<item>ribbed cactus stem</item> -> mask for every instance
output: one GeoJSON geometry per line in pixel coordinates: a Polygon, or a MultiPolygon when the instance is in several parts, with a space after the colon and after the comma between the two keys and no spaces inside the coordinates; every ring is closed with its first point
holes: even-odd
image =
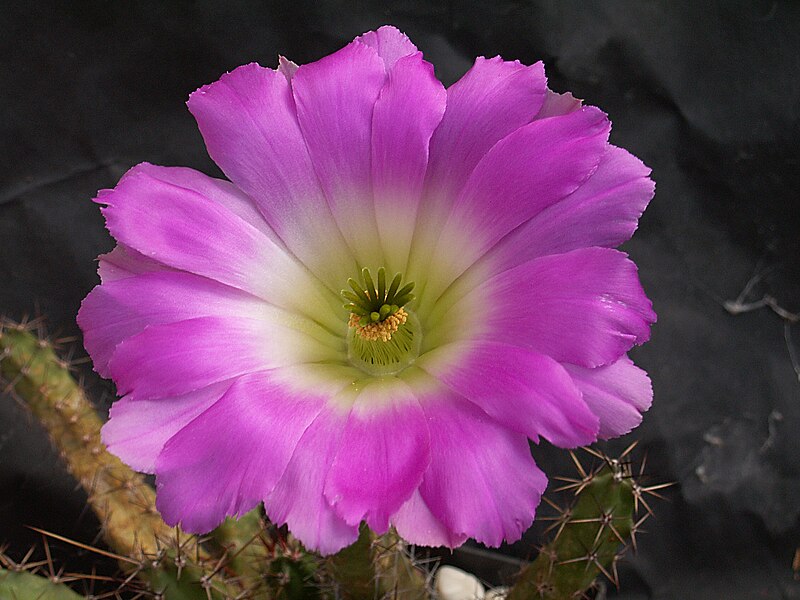
{"type": "Polygon", "coordinates": [[[339,595],[346,600],[372,600],[385,597],[401,600],[423,600],[430,597],[424,574],[420,571],[407,554],[405,544],[393,530],[381,536],[377,536],[363,523],[358,540],[329,559],[329,568],[338,585],[339,595]]]}
{"type": "Polygon", "coordinates": [[[233,586],[228,582],[223,581],[207,568],[195,562],[189,556],[183,561],[172,552],[165,554],[161,560],[154,562],[143,570],[139,578],[147,582],[150,594],[157,598],[168,600],[231,600],[242,597],[252,598],[252,596],[244,596],[239,586],[233,586]]]}
{"type": "Polygon", "coordinates": [[[267,546],[260,537],[266,535],[264,530],[265,524],[261,517],[260,510],[256,509],[242,516],[238,519],[228,518],[213,531],[212,538],[225,550],[227,567],[241,577],[254,582],[262,578],[270,558],[267,546]]]}
{"type": "Polygon", "coordinates": [[[164,522],[155,507],[155,492],[141,477],[108,452],[100,439],[101,421],[80,385],[73,378],[68,365],[57,356],[51,343],[32,334],[25,326],[3,322],[0,326],[0,379],[4,381],[3,391],[13,394],[42,424],[71,474],[78,480],[88,496],[88,503],[100,521],[104,540],[120,557],[123,568],[134,573],[154,593],[177,599],[233,598],[242,595],[242,586],[225,582],[220,564],[198,545],[194,537],[184,535],[164,522]]]}
{"type": "Polygon", "coordinates": [[[378,537],[373,546],[373,553],[375,557],[380,589],[385,597],[401,600],[425,600],[430,598],[430,592],[425,574],[414,562],[409,554],[407,545],[394,530],[390,529],[386,534],[378,537]]]}
{"type": "Polygon", "coordinates": [[[345,600],[373,600],[377,596],[375,563],[372,553],[372,547],[375,537],[373,533],[366,525],[362,523],[357,541],[334,555],[328,560],[328,567],[333,578],[338,584],[338,594],[345,600]]]}
{"type": "Polygon", "coordinates": [[[634,482],[619,470],[606,467],[599,472],[586,475],[577,486],[577,501],[572,507],[562,510],[554,525],[557,532],[553,540],[542,548],[537,559],[524,570],[506,600],[555,599],[579,598],[590,588],[598,575],[602,573],[616,581],[615,566],[620,547],[626,544],[633,528],[634,504],[634,482]]]}
{"type": "Polygon", "coordinates": [[[68,365],[59,359],[49,342],[38,338],[22,326],[5,324],[0,330],[0,375],[7,382],[7,389],[26,405],[46,430],[69,471],[80,483],[88,495],[88,502],[100,521],[106,542],[118,553],[134,558],[155,555],[159,549],[157,539],[169,539],[175,532],[164,523],[154,508],[154,492],[142,479],[107,451],[100,438],[101,421],[82,389],[69,372],[68,365]]]}
{"type": "Polygon", "coordinates": [[[280,548],[276,547],[274,555],[268,565],[268,571],[266,575],[267,586],[264,590],[268,595],[263,596],[275,600],[318,600],[329,597],[323,594],[318,577],[319,561],[317,557],[298,548],[280,548]]]}
{"type": "Polygon", "coordinates": [[[190,537],[165,524],[155,508],[155,492],[143,479],[106,450],[100,438],[101,421],[81,387],[72,376],[66,363],[59,359],[50,343],[35,336],[25,326],[3,322],[0,326],[0,377],[4,384],[1,389],[17,398],[42,424],[71,474],[78,480],[88,496],[88,503],[99,519],[105,541],[121,558],[122,567],[133,572],[155,593],[170,593],[169,598],[199,599],[236,597],[241,595],[241,587],[223,582],[214,560],[190,537]]]}
{"type": "Polygon", "coordinates": [[[25,571],[17,572],[0,568],[0,598],[12,600],[83,600],[84,596],[78,594],[62,583],[57,582],[45,577],[25,571]]]}

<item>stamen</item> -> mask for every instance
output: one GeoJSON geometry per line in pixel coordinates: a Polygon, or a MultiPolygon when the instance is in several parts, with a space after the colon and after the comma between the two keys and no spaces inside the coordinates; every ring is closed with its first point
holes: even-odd
{"type": "Polygon", "coordinates": [[[414,282],[402,284],[402,275],[398,272],[388,283],[385,268],[378,269],[375,278],[366,267],[360,274],[360,282],[350,278],[347,283],[350,289],[342,290],[342,297],[348,302],[343,306],[351,313],[348,320],[349,330],[347,338],[348,356],[351,363],[369,374],[379,376],[398,372],[414,362],[418,356],[422,337],[419,321],[413,313],[403,307],[413,300],[414,282]]]}
{"type": "Polygon", "coordinates": [[[398,372],[414,362],[418,356],[422,337],[419,322],[414,315],[402,308],[382,321],[369,323],[362,327],[358,315],[352,314],[349,321],[351,328],[347,336],[348,356],[352,364],[372,375],[380,376],[398,372]]]}
{"type": "Polygon", "coordinates": [[[390,341],[392,337],[406,322],[408,314],[402,307],[413,300],[415,296],[411,293],[415,284],[411,281],[401,288],[402,276],[399,272],[394,276],[388,288],[386,286],[386,272],[382,266],[377,272],[377,286],[368,268],[363,268],[361,274],[363,285],[350,277],[347,282],[351,290],[341,290],[342,297],[349,302],[343,306],[350,312],[349,325],[366,341],[390,341]]]}
{"type": "Polygon", "coordinates": [[[395,313],[384,317],[380,320],[385,307],[388,314],[389,305],[382,305],[380,313],[373,312],[370,317],[372,322],[362,325],[360,320],[364,319],[356,314],[351,314],[349,321],[350,327],[355,328],[358,335],[368,341],[375,341],[379,340],[386,342],[392,339],[392,335],[397,332],[401,325],[405,324],[408,318],[408,314],[403,308],[399,308],[395,313]]]}

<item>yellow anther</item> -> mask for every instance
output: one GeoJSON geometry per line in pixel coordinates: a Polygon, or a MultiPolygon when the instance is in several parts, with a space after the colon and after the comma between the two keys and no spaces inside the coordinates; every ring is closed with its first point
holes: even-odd
{"type": "Polygon", "coordinates": [[[368,341],[375,341],[380,340],[384,342],[388,342],[401,325],[405,324],[408,318],[407,312],[401,307],[395,314],[389,316],[383,321],[369,323],[363,326],[359,324],[360,318],[357,314],[350,314],[348,325],[352,327],[361,338],[368,341]]]}

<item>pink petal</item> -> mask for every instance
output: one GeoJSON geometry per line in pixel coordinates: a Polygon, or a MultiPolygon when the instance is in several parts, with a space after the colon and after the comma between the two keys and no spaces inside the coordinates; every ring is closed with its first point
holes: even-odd
{"type": "Polygon", "coordinates": [[[166,167],[143,163],[136,167],[141,172],[154,179],[193,191],[225,208],[259,230],[271,239],[275,239],[275,234],[264,219],[255,202],[232,183],[225,180],[210,177],[193,169],[182,167],[166,167]]]}
{"type": "Polygon", "coordinates": [[[581,396],[581,392],[561,365],[551,358],[517,346],[489,341],[477,342],[464,342],[449,344],[420,357],[415,364],[441,381],[455,392],[474,403],[502,426],[522,433],[536,442],[541,435],[557,446],[571,448],[592,443],[598,438],[598,419],[581,396]]]}
{"type": "Polygon", "coordinates": [[[252,509],[271,491],[285,470],[299,439],[320,411],[325,401],[312,394],[301,394],[276,383],[268,372],[246,375],[236,380],[222,398],[182,429],[167,442],[157,460],[157,506],[166,522],[172,525],[180,524],[186,531],[203,533],[211,530],[228,515],[240,515],[252,509]]]}
{"type": "MultiPolygon", "coordinates": [[[[113,190],[102,192],[97,201],[108,205],[103,210],[109,231],[120,242],[168,266],[202,275],[253,294],[280,306],[309,314],[309,302],[297,289],[306,288],[313,296],[311,304],[323,307],[329,302],[338,303],[337,297],[321,289],[321,284],[315,279],[282,248],[277,245],[257,227],[242,218],[216,199],[204,196],[201,189],[184,187],[183,170],[161,169],[156,179],[149,165],[141,165],[130,170],[113,190]],[[178,173],[171,181],[168,176],[178,173]]],[[[335,323],[341,321],[337,312],[321,313],[318,307],[313,313],[315,318],[324,317],[335,323]]]]}
{"type": "Polygon", "coordinates": [[[291,60],[279,54],[279,64],[277,70],[282,73],[290,83],[299,66],[291,60]]]}
{"type": "Polygon", "coordinates": [[[413,54],[417,52],[417,48],[406,35],[393,26],[386,25],[357,37],[355,41],[374,48],[384,63],[387,71],[391,70],[399,59],[405,56],[413,54]]]}
{"type": "Polygon", "coordinates": [[[384,63],[373,48],[358,42],[353,42],[342,49],[316,62],[300,66],[292,80],[292,89],[296,103],[298,120],[318,177],[339,228],[362,264],[383,263],[375,223],[371,179],[371,145],[373,109],[386,79],[384,63]]]}
{"type": "Polygon", "coordinates": [[[230,387],[231,383],[230,379],[175,398],[164,398],[156,400],[134,400],[129,397],[124,397],[113,404],[110,410],[110,420],[102,427],[102,438],[109,451],[117,456],[134,469],[148,473],[154,473],[157,457],[168,440],[222,397],[230,387]]]}
{"type": "Polygon", "coordinates": [[[479,161],[497,142],[533,119],[545,100],[546,80],[542,62],[527,67],[518,62],[503,61],[500,57],[488,59],[479,56],[469,71],[447,90],[447,106],[441,122],[431,139],[429,164],[426,179],[425,201],[421,207],[418,221],[421,225],[415,233],[411,271],[424,273],[453,203],[479,161]]]}
{"type": "Polygon", "coordinates": [[[638,279],[636,265],[622,252],[605,248],[583,248],[565,254],[541,257],[504,272],[486,281],[453,306],[456,315],[461,304],[474,301],[474,296],[485,299],[491,309],[482,318],[482,337],[529,348],[535,352],[547,355],[562,363],[566,362],[586,367],[595,367],[615,361],[634,345],[649,340],[650,326],[657,319],[638,279]]]}
{"type": "Polygon", "coordinates": [[[264,500],[265,509],[271,520],[279,524],[287,523],[293,534],[308,548],[326,554],[333,553],[355,541],[358,536],[358,527],[346,523],[330,506],[323,493],[325,482],[341,438],[346,421],[346,414],[337,413],[335,409],[322,412],[302,436],[283,475],[273,490],[264,500]]]}
{"type": "Polygon", "coordinates": [[[237,317],[201,317],[178,322],[147,327],[143,332],[125,340],[117,346],[108,368],[120,394],[130,394],[132,398],[139,400],[176,396],[221,381],[252,372],[301,363],[336,359],[341,351],[332,349],[282,323],[275,317],[256,319],[237,317]]]}
{"type": "Polygon", "coordinates": [[[325,485],[325,495],[330,505],[348,524],[357,525],[363,520],[377,533],[384,533],[388,528],[390,516],[397,511],[418,487],[429,461],[429,434],[424,414],[410,388],[399,379],[385,379],[368,383],[355,399],[325,485]]]}
{"type": "Polygon", "coordinates": [[[172,269],[136,251],[119,243],[113,250],[98,257],[98,275],[103,283],[110,282],[139,274],[157,271],[172,271],[172,269]]]}
{"type": "Polygon", "coordinates": [[[626,355],[613,363],[592,369],[569,365],[564,365],[572,377],[589,407],[600,418],[600,437],[606,439],[619,436],[629,432],[642,422],[642,413],[649,409],[652,401],[652,386],[646,373],[634,365],[626,355]]]}
{"type": "Polygon", "coordinates": [[[442,85],[435,78],[432,65],[422,60],[421,52],[397,60],[376,102],[372,125],[372,172],[377,225],[387,260],[386,267],[391,271],[404,271],[416,223],[418,205],[422,197],[422,189],[428,162],[428,147],[431,135],[442,118],[446,101],[446,93],[442,85]]]}
{"type": "MultiPolygon", "coordinates": [[[[192,169],[181,167],[162,167],[142,162],[136,168],[138,172],[168,184],[174,184],[201,194],[208,200],[218,203],[259,229],[267,236],[274,237],[273,233],[252,201],[232,184],[228,181],[212,178],[192,169]]],[[[147,272],[172,269],[132,249],[120,244],[109,253],[100,256],[98,272],[103,282],[109,281],[147,272]]],[[[109,194],[101,192],[101,198],[109,194]]]]}
{"type": "Polygon", "coordinates": [[[545,100],[535,119],[541,119],[568,114],[577,110],[582,107],[582,101],[576,98],[569,92],[561,94],[552,91],[548,89],[546,92],[545,100]]]}
{"type": "Polygon", "coordinates": [[[532,459],[526,436],[512,431],[500,425],[470,402],[453,393],[442,390],[430,398],[420,400],[428,420],[431,434],[431,462],[420,487],[421,495],[433,515],[455,536],[466,535],[490,546],[499,546],[504,540],[510,543],[518,540],[532,522],[547,481],[532,459]]]}
{"type": "Polygon", "coordinates": [[[491,253],[491,260],[499,259],[503,265],[495,268],[509,268],[543,255],[564,253],[578,248],[594,246],[615,247],[629,239],[636,229],[639,219],[654,193],[655,184],[648,176],[650,171],[641,161],[624,150],[609,145],[594,174],[573,193],[561,201],[547,208],[511,233],[491,253]]]}
{"type": "Polygon", "coordinates": [[[254,199],[265,218],[291,251],[330,285],[341,286],[341,279],[351,276],[350,268],[354,261],[328,208],[298,123],[290,84],[286,75],[290,71],[293,79],[297,68],[282,61],[283,73],[252,64],[239,67],[216,82],[199,89],[190,96],[187,106],[197,121],[210,155],[231,180],[254,199]],[[326,239],[324,250],[312,241],[326,239]]]}
{"type": "Polygon", "coordinates": [[[141,332],[149,325],[169,323],[204,316],[247,316],[256,317],[269,308],[262,301],[246,293],[211,280],[188,273],[171,271],[155,271],[108,282],[93,289],[82,303],[76,320],[84,333],[84,344],[92,359],[96,370],[103,376],[108,376],[108,363],[117,345],[124,340],[141,332]]]}
{"type": "Polygon", "coordinates": [[[454,548],[464,543],[469,536],[465,534],[457,534],[447,530],[441,522],[433,515],[417,489],[409,500],[405,503],[392,518],[392,523],[401,537],[408,543],[425,546],[443,546],[454,548]]]}
{"type": "Polygon", "coordinates": [[[429,178],[429,186],[455,198],[480,160],[494,144],[533,119],[544,102],[546,90],[546,80],[542,62],[527,67],[516,61],[504,61],[499,57],[488,59],[478,56],[473,67],[458,81],[447,90],[447,106],[444,117],[431,142],[429,178]]]}
{"type": "Polygon", "coordinates": [[[451,281],[512,230],[573,192],[595,171],[605,150],[610,124],[604,113],[591,106],[562,117],[534,121],[510,134],[491,149],[475,168],[454,207],[450,219],[441,233],[437,255],[450,257],[446,280],[451,281]]]}

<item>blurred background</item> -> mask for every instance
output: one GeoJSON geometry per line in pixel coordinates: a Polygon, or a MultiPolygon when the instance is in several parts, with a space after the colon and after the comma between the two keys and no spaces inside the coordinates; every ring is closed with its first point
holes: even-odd
{"type": "MultiPolygon", "coordinates": [[[[632,355],[652,376],[656,398],[640,429],[604,448],[613,453],[638,438],[637,458],[648,455],[647,471],[654,482],[676,482],[653,507],[655,515],[621,569],[621,588],[607,593],[618,598],[800,598],[800,584],[793,579],[792,558],[800,542],[800,323],[800,300],[800,2],[742,2],[433,2],[417,0],[386,2],[226,0],[154,2],[107,1],[4,3],[0,20],[0,313],[14,319],[44,314],[49,330],[59,336],[80,336],[74,318],[81,300],[97,282],[95,257],[113,247],[92,197],[138,162],[190,166],[220,176],[184,103],[191,91],[245,62],[276,66],[278,53],[303,64],[336,50],[362,32],[390,22],[406,32],[435,66],[438,77],[449,86],[481,55],[545,63],[551,89],[570,92],[607,112],[614,123],[611,141],[630,150],[651,166],[658,191],[633,240],[624,247],[639,265],[642,281],[660,316],[651,341],[632,355]]],[[[90,543],[98,526],[39,427],[9,397],[0,397],[0,536],[18,555],[41,539],[24,525],[39,527],[90,543]]],[[[497,561],[469,550],[447,557],[497,584],[505,576],[497,561]]],[[[573,475],[566,453],[543,444],[532,451],[547,475],[573,475]]],[[[94,401],[106,412],[115,394],[85,363],[80,368],[94,401]]],[[[542,538],[539,524],[521,542],[501,551],[510,558],[528,558],[542,538]]],[[[53,550],[70,570],[84,568],[91,560],[57,544],[53,550]]],[[[85,356],[78,337],[73,356],[85,356]]]]}

